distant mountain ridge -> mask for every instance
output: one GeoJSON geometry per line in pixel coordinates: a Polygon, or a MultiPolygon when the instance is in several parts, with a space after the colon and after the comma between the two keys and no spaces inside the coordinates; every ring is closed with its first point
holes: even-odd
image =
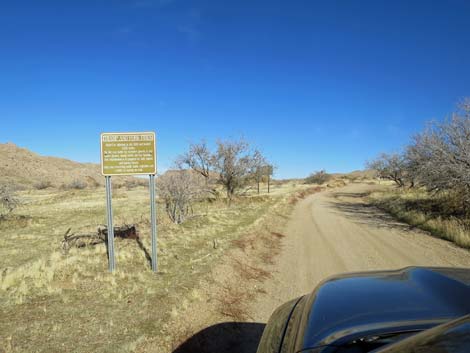
{"type": "MultiPolygon", "coordinates": [[[[99,164],[89,163],[81,163],[62,158],[47,156],[42,156],[27,149],[18,146],[13,143],[9,142],[7,143],[0,143],[0,183],[6,183],[21,187],[32,187],[41,183],[49,183],[54,187],[59,187],[69,185],[74,182],[86,183],[90,187],[94,187],[104,185],[104,178],[101,173],[99,164]]],[[[135,178],[131,177],[119,177],[117,182],[121,184],[127,180],[135,178]]]]}

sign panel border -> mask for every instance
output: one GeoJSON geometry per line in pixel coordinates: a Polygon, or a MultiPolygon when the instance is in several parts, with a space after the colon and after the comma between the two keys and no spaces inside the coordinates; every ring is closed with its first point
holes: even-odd
{"type": "Polygon", "coordinates": [[[104,176],[122,176],[143,175],[156,175],[157,171],[157,149],[156,144],[157,146],[156,133],[153,131],[144,131],[142,132],[102,132],[100,135],[100,151],[101,173],[104,176]],[[128,173],[104,174],[103,148],[103,135],[139,135],[141,134],[153,134],[154,150],[154,168],[153,172],[137,173],[128,173]]]}

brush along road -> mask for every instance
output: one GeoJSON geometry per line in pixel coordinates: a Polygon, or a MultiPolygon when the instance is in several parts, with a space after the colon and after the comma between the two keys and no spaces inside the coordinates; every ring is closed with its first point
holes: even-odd
{"type": "Polygon", "coordinates": [[[343,272],[401,268],[407,266],[435,266],[470,267],[470,252],[442,239],[438,239],[394,220],[390,216],[364,203],[364,195],[378,186],[359,184],[351,184],[343,188],[311,195],[297,204],[286,229],[286,236],[283,240],[283,250],[279,257],[274,269],[273,277],[265,283],[264,288],[267,294],[261,295],[252,306],[252,316],[256,321],[266,322],[273,310],[282,303],[311,291],[320,281],[331,275],[343,272]]]}

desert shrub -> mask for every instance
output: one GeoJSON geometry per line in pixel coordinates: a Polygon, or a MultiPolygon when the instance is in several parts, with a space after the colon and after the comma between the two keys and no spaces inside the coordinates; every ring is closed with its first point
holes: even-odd
{"type": "Polygon", "coordinates": [[[124,186],[129,190],[135,188],[139,186],[148,186],[148,179],[136,178],[131,178],[133,179],[128,179],[124,182],[124,186]]]}
{"type": "Polygon", "coordinates": [[[41,180],[43,181],[39,181],[33,185],[35,189],[39,190],[43,190],[52,187],[52,183],[51,182],[46,180],[41,180]]]}
{"type": "Polygon", "coordinates": [[[13,188],[8,185],[4,184],[0,184],[0,204],[1,208],[0,212],[4,215],[6,215],[10,213],[21,204],[20,198],[18,197],[13,189],[13,188]]]}
{"type": "Polygon", "coordinates": [[[356,181],[360,180],[364,180],[366,178],[362,177],[362,179],[361,178],[361,177],[354,175],[348,174],[343,177],[343,179],[344,179],[352,183],[356,182],[356,181]]]}
{"type": "Polygon", "coordinates": [[[88,176],[86,178],[86,183],[89,187],[93,188],[97,188],[101,186],[101,185],[94,177],[88,176]]]}
{"type": "Polygon", "coordinates": [[[326,185],[328,186],[326,187],[342,187],[347,185],[347,183],[342,179],[334,179],[326,185]]]}
{"type": "Polygon", "coordinates": [[[83,181],[77,179],[75,180],[74,180],[68,184],[65,184],[64,188],[66,189],[70,189],[81,190],[86,188],[87,186],[87,184],[83,181]]]}
{"type": "Polygon", "coordinates": [[[164,200],[166,212],[172,222],[179,224],[184,222],[192,213],[192,204],[199,199],[204,196],[206,190],[204,178],[194,172],[187,170],[178,170],[174,171],[168,172],[158,178],[159,196],[164,200]]]}
{"type": "Polygon", "coordinates": [[[306,184],[322,184],[329,181],[329,180],[333,177],[324,170],[321,170],[314,173],[313,173],[306,178],[305,181],[306,184]]]}

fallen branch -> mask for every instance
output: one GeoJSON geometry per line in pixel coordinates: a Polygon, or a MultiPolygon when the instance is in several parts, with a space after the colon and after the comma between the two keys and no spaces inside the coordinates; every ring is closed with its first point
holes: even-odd
{"type": "MultiPolygon", "coordinates": [[[[64,253],[66,253],[73,247],[80,248],[88,246],[92,246],[103,243],[106,243],[108,238],[108,231],[107,227],[98,227],[97,232],[95,233],[77,234],[71,233],[71,227],[65,232],[63,240],[61,242],[61,248],[64,253]]],[[[139,238],[136,226],[134,225],[126,225],[114,227],[114,237],[122,238],[127,239],[137,239],[139,238]]]]}

